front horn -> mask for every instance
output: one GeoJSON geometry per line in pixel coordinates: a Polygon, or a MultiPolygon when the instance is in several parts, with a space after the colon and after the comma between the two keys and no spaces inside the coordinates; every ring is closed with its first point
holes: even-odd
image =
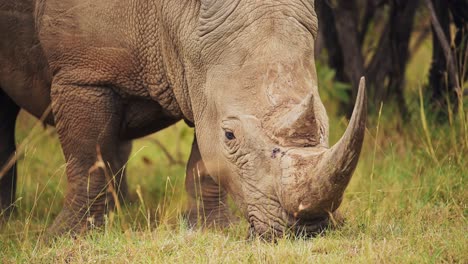
{"type": "Polygon", "coordinates": [[[366,124],[367,110],[367,103],[365,87],[365,80],[363,76],[360,81],[359,89],[356,102],[350,122],[343,136],[333,147],[319,151],[315,150],[304,150],[299,153],[299,160],[306,161],[303,165],[308,164],[301,176],[305,178],[298,180],[309,188],[302,188],[301,194],[297,196],[295,214],[301,216],[314,216],[335,211],[341,203],[343,193],[348,184],[357,165],[361,150],[364,138],[366,124]]]}

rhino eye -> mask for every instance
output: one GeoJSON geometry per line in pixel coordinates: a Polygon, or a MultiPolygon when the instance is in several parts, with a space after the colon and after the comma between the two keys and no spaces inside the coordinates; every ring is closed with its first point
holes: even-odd
{"type": "Polygon", "coordinates": [[[236,138],[233,132],[229,131],[226,131],[225,133],[225,137],[229,140],[234,140],[236,138]]]}

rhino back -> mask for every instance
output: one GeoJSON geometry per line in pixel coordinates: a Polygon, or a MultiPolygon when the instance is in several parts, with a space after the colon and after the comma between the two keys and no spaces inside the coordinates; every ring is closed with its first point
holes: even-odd
{"type": "Polygon", "coordinates": [[[167,103],[160,97],[165,92],[171,90],[171,86],[167,79],[163,65],[159,33],[160,24],[157,19],[155,1],[132,1],[128,0],[108,1],[49,0],[38,8],[40,16],[37,20],[39,27],[39,37],[46,53],[51,71],[55,73],[54,78],[59,79],[63,82],[71,82],[83,85],[106,85],[113,88],[123,97],[137,97],[152,98],[163,104],[167,103]]]}
{"type": "Polygon", "coordinates": [[[159,35],[159,23],[156,15],[157,1],[86,1],[64,0],[32,1],[22,0],[18,1],[8,0],[0,4],[0,12],[5,15],[0,16],[0,60],[3,65],[0,69],[0,85],[16,103],[36,116],[40,116],[50,103],[50,86],[52,82],[70,83],[79,86],[102,86],[114,90],[124,100],[128,110],[124,115],[125,127],[144,128],[144,131],[153,132],[180,118],[181,113],[173,92],[173,88],[166,75],[162,59],[159,35]],[[146,113],[151,112],[154,117],[137,118],[140,109],[146,113]],[[154,124],[161,120],[172,120],[163,124],[154,124]]]}

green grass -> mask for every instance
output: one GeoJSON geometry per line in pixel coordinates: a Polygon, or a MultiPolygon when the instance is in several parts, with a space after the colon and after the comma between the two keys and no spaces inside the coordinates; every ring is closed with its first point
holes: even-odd
{"type": "MultiPolygon", "coordinates": [[[[347,219],[343,227],[310,240],[281,238],[277,244],[246,240],[247,225],[244,221],[227,230],[189,230],[180,217],[185,207],[184,165],[172,164],[153,140],[158,139],[176,157],[187,158],[193,131],[181,124],[153,136],[135,142],[132,157],[128,163],[129,181],[132,197],[123,207],[122,217],[110,213],[104,230],[75,239],[63,237],[49,245],[40,242],[41,235],[60,210],[65,186],[64,162],[56,134],[52,128],[34,127],[35,120],[22,113],[18,125],[18,142],[27,141],[19,166],[18,213],[0,227],[0,263],[25,262],[29,263],[58,262],[162,262],[245,263],[257,262],[266,263],[343,262],[448,263],[468,263],[466,179],[468,175],[467,148],[463,146],[461,131],[457,126],[437,125],[428,120],[428,132],[434,152],[429,151],[425,133],[418,116],[411,127],[402,127],[399,121],[392,116],[392,111],[383,107],[382,116],[371,117],[360,162],[348,189],[341,209],[347,219]],[[455,130],[455,141],[450,140],[455,130]]],[[[338,139],[347,124],[342,120],[332,119],[332,143],[338,139]]]]}

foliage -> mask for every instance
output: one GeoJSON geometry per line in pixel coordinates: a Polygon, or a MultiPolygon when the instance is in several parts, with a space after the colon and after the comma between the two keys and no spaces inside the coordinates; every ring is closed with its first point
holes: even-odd
{"type": "Polygon", "coordinates": [[[338,103],[345,103],[349,102],[350,98],[351,85],[347,83],[336,81],[335,77],[336,75],[336,71],[328,66],[322,64],[320,60],[316,62],[317,74],[320,78],[320,83],[319,83],[321,99],[325,101],[332,101],[338,103]]]}

